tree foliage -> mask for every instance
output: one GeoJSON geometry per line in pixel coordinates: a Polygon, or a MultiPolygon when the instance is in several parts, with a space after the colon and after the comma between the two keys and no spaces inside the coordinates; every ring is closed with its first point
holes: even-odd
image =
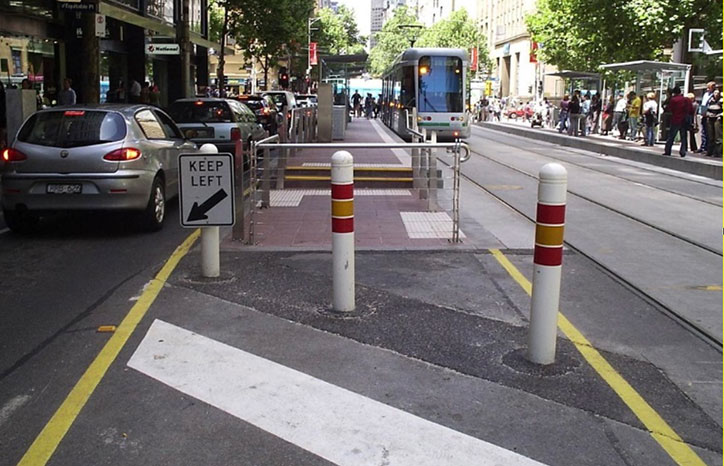
{"type": "Polygon", "coordinates": [[[317,16],[320,20],[312,25],[311,38],[311,42],[318,42],[318,47],[331,54],[342,54],[346,55],[360,53],[364,52],[364,39],[360,37],[358,27],[351,10],[344,6],[339,6],[337,12],[329,8],[325,8],[318,11],[317,16]]]}
{"type": "Polygon", "coordinates": [[[379,43],[371,50],[368,66],[371,74],[379,76],[391,65],[396,57],[411,45],[411,41],[415,39],[415,47],[461,48],[467,50],[477,46],[479,53],[479,63],[484,69],[491,65],[485,38],[468,15],[464,8],[453,12],[447,19],[439,21],[430,28],[424,29],[408,9],[402,7],[395,10],[393,18],[386,23],[377,37],[379,43]],[[406,25],[418,25],[420,28],[407,28],[406,25]]]}
{"type": "Polygon", "coordinates": [[[368,71],[374,76],[381,76],[386,69],[393,63],[396,57],[406,49],[410,47],[410,41],[413,35],[420,33],[417,29],[400,27],[401,26],[416,25],[422,28],[422,24],[418,22],[413,13],[407,7],[403,6],[395,10],[392,18],[385,23],[381,31],[376,34],[377,45],[370,52],[368,60],[368,71]]]}
{"type": "Polygon", "coordinates": [[[560,68],[584,71],[596,71],[600,64],[650,59],[658,60],[664,57],[664,48],[670,47],[692,27],[705,27],[709,30],[718,30],[716,37],[721,41],[721,22],[722,0],[608,0],[604,3],[594,0],[538,0],[537,12],[527,17],[526,22],[533,40],[542,45],[539,51],[539,58],[560,68]]]}

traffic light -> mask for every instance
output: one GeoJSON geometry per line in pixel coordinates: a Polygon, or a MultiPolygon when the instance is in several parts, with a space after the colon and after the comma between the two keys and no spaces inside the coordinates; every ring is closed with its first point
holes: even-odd
{"type": "Polygon", "coordinates": [[[279,80],[280,85],[283,89],[287,89],[289,86],[289,77],[288,73],[284,72],[283,71],[280,75],[279,80]]]}

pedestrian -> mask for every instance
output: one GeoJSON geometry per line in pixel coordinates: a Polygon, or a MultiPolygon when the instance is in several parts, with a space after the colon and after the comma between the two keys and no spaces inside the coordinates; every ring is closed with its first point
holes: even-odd
{"type": "Polygon", "coordinates": [[[140,102],[144,104],[150,104],[150,84],[148,81],[144,81],[144,82],[141,88],[140,95],[140,102]]]}
{"type": "Polygon", "coordinates": [[[698,148],[697,139],[697,134],[699,131],[699,120],[698,109],[699,105],[697,101],[694,93],[690,92],[686,96],[692,103],[692,114],[691,123],[688,130],[689,136],[689,150],[694,153],[699,152],[698,148]]]}
{"type": "Polygon", "coordinates": [[[612,130],[613,115],[614,103],[614,97],[610,96],[606,104],[603,108],[602,112],[601,131],[602,135],[607,136],[612,130]]]}
{"type": "Polygon", "coordinates": [[[658,105],[656,101],[656,95],[653,91],[647,94],[647,99],[642,108],[645,128],[645,133],[644,146],[654,146],[654,133],[655,127],[658,123],[658,105]]]}
{"type": "Polygon", "coordinates": [[[374,100],[371,94],[372,93],[367,93],[367,95],[364,101],[364,107],[365,117],[366,119],[370,119],[372,115],[372,107],[374,103],[374,100]]]}
{"type": "Polygon", "coordinates": [[[591,101],[591,107],[589,115],[589,126],[591,129],[591,133],[596,134],[600,132],[599,126],[602,107],[602,103],[599,94],[595,94],[591,101]]]}
{"type": "Polygon", "coordinates": [[[619,97],[614,107],[612,126],[614,129],[615,127],[619,134],[619,139],[625,139],[625,130],[622,134],[621,129],[622,127],[621,122],[626,121],[627,117],[626,113],[628,102],[623,92],[619,92],[619,97]]]}
{"type": "Polygon", "coordinates": [[[581,132],[583,136],[587,136],[590,130],[589,122],[591,111],[591,101],[590,96],[587,92],[583,97],[581,104],[581,132]]]}
{"type": "Polygon", "coordinates": [[[121,103],[125,103],[126,101],[126,92],[125,85],[123,80],[119,80],[118,85],[115,90],[115,102],[121,103]]]}
{"type": "Polygon", "coordinates": [[[669,102],[668,109],[671,114],[670,128],[663,155],[670,156],[673,143],[677,134],[680,134],[680,147],[679,152],[681,157],[685,157],[687,152],[687,143],[688,119],[691,115],[693,108],[690,100],[681,94],[681,90],[679,86],[675,86],[672,91],[672,96],[669,102]]]}
{"type": "Polygon", "coordinates": [[[77,97],[75,92],[72,86],[72,80],[66,77],[63,81],[63,89],[59,94],[58,101],[59,105],[75,105],[77,97]]]}
{"type": "Polygon", "coordinates": [[[131,85],[129,91],[130,103],[140,103],[141,99],[141,87],[140,83],[136,80],[132,78],[131,85]]]}
{"type": "Polygon", "coordinates": [[[569,104],[569,98],[568,94],[565,94],[561,102],[559,107],[560,111],[559,117],[558,128],[559,133],[562,133],[567,127],[568,116],[569,104]]]}
{"type": "Polygon", "coordinates": [[[150,102],[150,104],[156,106],[156,107],[160,107],[160,91],[158,85],[154,83],[152,87],[151,88],[149,96],[150,102]]]}
{"type": "Polygon", "coordinates": [[[356,89],[355,92],[352,96],[352,101],[353,105],[354,113],[356,117],[360,117],[361,115],[361,108],[360,104],[362,99],[362,97],[358,92],[356,89]]]}
{"type": "Polygon", "coordinates": [[[707,83],[706,89],[703,94],[698,110],[698,119],[700,120],[701,128],[701,143],[699,152],[703,153],[707,151],[708,143],[708,134],[707,113],[709,101],[711,98],[716,87],[716,84],[713,80],[707,83]]]}
{"type": "Polygon", "coordinates": [[[580,130],[581,108],[578,91],[576,91],[570,101],[568,105],[568,112],[569,118],[567,135],[578,136],[579,130],[580,130]]]}
{"type": "Polygon", "coordinates": [[[479,121],[484,121],[482,122],[488,121],[489,117],[489,107],[490,103],[487,97],[483,97],[480,102],[480,116],[479,121]]]}
{"type": "Polygon", "coordinates": [[[639,126],[639,122],[641,114],[642,102],[641,98],[633,90],[628,95],[629,99],[628,114],[629,136],[629,140],[634,141],[636,140],[639,126]]]}
{"type": "Polygon", "coordinates": [[[712,95],[708,101],[706,116],[707,128],[707,139],[706,156],[711,157],[722,157],[722,97],[720,91],[714,87],[712,95]]]}

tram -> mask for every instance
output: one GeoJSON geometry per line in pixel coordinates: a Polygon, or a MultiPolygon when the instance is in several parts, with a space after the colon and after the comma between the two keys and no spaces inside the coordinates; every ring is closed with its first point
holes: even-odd
{"type": "Polygon", "coordinates": [[[466,109],[466,93],[465,78],[468,61],[466,51],[461,49],[431,48],[410,48],[399,55],[393,64],[384,74],[382,86],[382,121],[403,139],[409,140],[410,135],[407,131],[407,117],[417,110],[417,127],[437,132],[438,140],[453,140],[457,138],[468,138],[471,132],[470,125],[470,116],[466,109]]]}

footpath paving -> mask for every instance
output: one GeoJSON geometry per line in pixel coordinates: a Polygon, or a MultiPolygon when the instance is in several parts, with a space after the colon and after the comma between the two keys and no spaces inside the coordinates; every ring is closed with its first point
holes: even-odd
{"type": "MultiPolygon", "coordinates": [[[[688,392],[691,383],[718,383],[696,379],[674,380],[645,358],[648,336],[655,335],[676,353],[685,353],[699,364],[721,364],[721,356],[590,262],[569,251],[565,253],[561,311],[569,321],[559,334],[556,364],[540,368],[525,359],[534,226],[463,185],[462,243],[453,244],[427,220],[416,225],[402,214],[425,213],[425,202],[403,187],[355,195],[356,253],[356,311],[342,315],[332,311],[330,201],[324,187],[306,188],[301,196],[276,193],[271,207],[260,213],[256,244],[243,245],[231,240],[230,230],[223,231],[220,278],[201,279],[199,246],[179,252],[139,300],[138,324],[47,464],[146,465],[496,465],[617,465],[722,464],[721,403],[706,403],[688,392]],[[606,340],[611,340],[616,326],[642,332],[640,349],[618,342],[599,350],[599,339],[575,331],[575,326],[589,324],[594,316],[607,323],[606,340]]],[[[392,140],[393,136],[374,121],[353,120],[345,142],[392,140]]],[[[389,151],[353,153],[358,164],[405,165],[404,153],[389,151]]],[[[333,151],[301,151],[294,164],[325,164],[333,151]]],[[[6,456],[14,465],[23,451],[12,451],[6,456]]],[[[23,439],[31,433],[14,433],[23,439]]]]}

